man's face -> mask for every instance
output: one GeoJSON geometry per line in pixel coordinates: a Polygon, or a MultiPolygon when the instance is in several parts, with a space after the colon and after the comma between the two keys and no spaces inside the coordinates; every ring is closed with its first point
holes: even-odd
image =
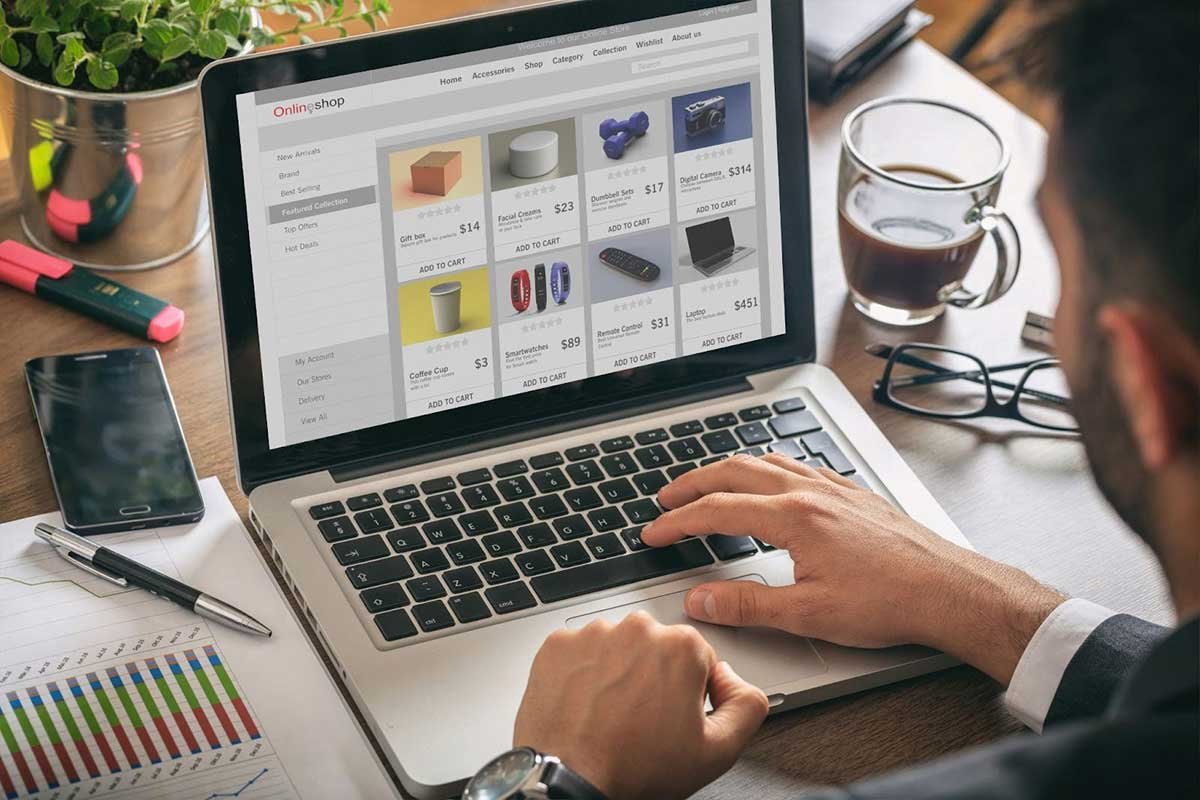
{"type": "MultiPolygon", "coordinates": [[[[1109,344],[1097,324],[1097,314],[1105,300],[1104,271],[1089,263],[1085,237],[1060,168],[1070,149],[1060,149],[1061,133],[1051,120],[1046,173],[1037,199],[1039,212],[1056,251],[1060,272],[1060,297],[1055,318],[1054,333],[1056,349],[1071,392],[1073,406],[1094,476],[1104,495],[1131,528],[1153,545],[1146,470],[1140,464],[1138,447],[1112,377],[1114,365],[1109,344]]],[[[1105,258],[1120,261],[1120,254],[1103,254],[1105,258]]]]}

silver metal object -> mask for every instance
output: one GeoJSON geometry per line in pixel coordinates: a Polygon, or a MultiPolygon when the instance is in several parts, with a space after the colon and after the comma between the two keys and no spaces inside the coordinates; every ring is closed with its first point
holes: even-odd
{"type": "Polygon", "coordinates": [[[207,234],[209,222],[197,81],[155,91],[118,93],[80,91],[41,83],[0,65],[0,71],[10,84],[11,106],[0,109],[0,137],[9,142],[16,210],[24,232],[33,245],[77,264],[108,270],[136,270],[168,264],[196,246],[207,234]]]}
{"type": "Polygon", "coordinates": [[[271,630],[246,613],[207,594],[201,593],[196,600],[193,610],[200,616],[247,633],[270,637],[271,630]]]}
{"type": "MultiPolygon", "coordinates": [[[[35,527],[35,536],[51,546],[64,558],[77,567],[95,576],[121,587],[130,585],[128,579],[95,565],[93,560],[102,547],[75,534],[45,523],[38,523],[35,527]]],[[[150,588],[153,584],[139,583],[139,587],[185,607],[202,617],[246,633],[268,637],[272,635],[271,630],[247,613],[212,596],[199,592],[193,604],[189,605],[181,599],[150,588]]],[[[193,592],[197,591],[181,584],[183,588],[193,592]]]]}

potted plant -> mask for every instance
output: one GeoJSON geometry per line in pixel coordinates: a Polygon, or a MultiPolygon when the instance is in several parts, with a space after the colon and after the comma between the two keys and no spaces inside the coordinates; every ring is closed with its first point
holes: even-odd
{"type": "Polygon", "coordinates": [[[346,24],[357,20],[374,29],[390,11],[388,0],[313,0],[309,2],[246,0],[0,0],[0,68],[12,111],[0,116],[4,137],[9,142],[17,208],[24,231],[35,244],[73,262],[106,269],[130,269],[156,266],[173,260],[200,242],[208,228],[197,83],[200,70],[213,60],[296,39],[307,43],[310,33],[326,28],[347,36],[346,24]],[[265,24],[261,11],[279,23],[265,24]]]}

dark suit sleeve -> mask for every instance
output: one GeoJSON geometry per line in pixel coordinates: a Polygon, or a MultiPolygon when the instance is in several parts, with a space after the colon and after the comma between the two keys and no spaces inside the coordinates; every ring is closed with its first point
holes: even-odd
{"type": "Polygon", "coordinates": [[[1169,635],[1169,629],[1127,614],[1116,614],[1096,627],[1071,658],[1055,693],[1045,720],[1046,726],[1087,717],[1095,717],[1104,713],[1120,684],[1153,647],[1169,635]]]}

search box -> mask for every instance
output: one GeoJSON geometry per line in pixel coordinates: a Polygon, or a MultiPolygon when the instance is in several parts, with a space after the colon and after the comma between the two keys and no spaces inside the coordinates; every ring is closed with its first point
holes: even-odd
{"type": "Polygon", "coordinates": [[[637,74],[701,62],[747,54],[749,50],[749,40],[743,40],[734,43],[691,50],[681,53],[664,55],[656,58],[637,61],[632,64],[632,73],[637,74]]]}

